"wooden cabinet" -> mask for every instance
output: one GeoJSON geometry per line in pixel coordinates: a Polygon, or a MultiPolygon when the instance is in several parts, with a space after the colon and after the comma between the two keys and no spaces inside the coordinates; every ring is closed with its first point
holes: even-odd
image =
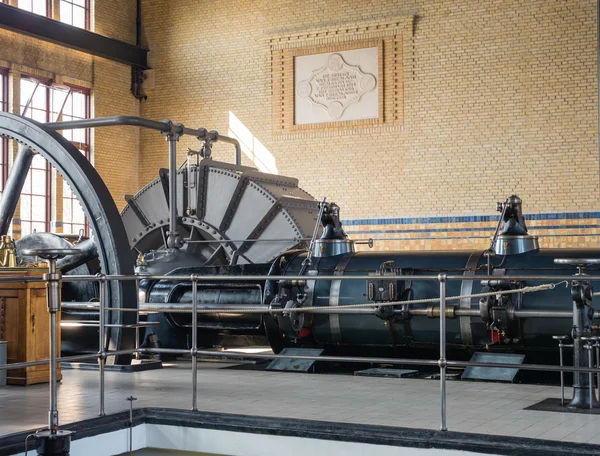
{"type": "MultiPolygon", "coordinates": [[[[45,282],[21,283],[0,283],[0,340],[7,340],[7,353],[8,363],[44,360],[49,358],[49,315],[47,311],[45,282]]],[[[21,369],[7,370],[7,384],[26,385],[49,382],[49,365],[43,365],[21,369]]],[[[47,269],[35,268],[13,268],[9,269],[0,269],[0,277],[32,275],[37,276],[47,272],[47,269]]],[[[60,353],[60,311],[57,315],[57,353],[60,353]]],[[[61,381],[60,364],[57,370],[57,379],[61,381]]]]}

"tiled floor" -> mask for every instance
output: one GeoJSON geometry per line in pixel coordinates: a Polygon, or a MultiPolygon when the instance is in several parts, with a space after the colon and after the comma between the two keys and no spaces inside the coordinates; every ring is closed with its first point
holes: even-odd
{"type": "MultiPolygon", "coordinates": [[[[223,363],[200,363],[198,379],[198,406],[200,410],[229,413],[432,429],[439,429],[439,382],[434,380],[357,377],[346,375],[324,375],[224,369],[223,363]]],[[[560,388],[552,386],[526,385],[448,381],[448,428],[455,431],[572,441],[600,444],[600,415],[593,415],[522,410],[548,397],[560,397],[560,388]]],[[[134,407],[162,407],[191,409],[191,364],[182,362],[163,369],[130,374],[114,372],[106,372],[106,414],[128,409],[127,397],[133,395],[138,398],[134,407]]],[[[46,423],[48,402],[47,385],[36,385],[25,388],[13,386],[0,388],[0,435],[44,427],[46,423]]],[[[62,383],[59,387],[59,415],[61,424],[94,417],[98,411],[98,372],[64,369],[62,383]]]]}

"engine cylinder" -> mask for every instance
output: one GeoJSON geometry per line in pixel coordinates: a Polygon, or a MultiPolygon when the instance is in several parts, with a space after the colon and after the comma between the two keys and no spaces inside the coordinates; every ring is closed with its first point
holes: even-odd
{"type": "MultiPolygon", "coordinates": [[[[436,275],[442,272],[464,276],[464,280],[447,281],[447,297],[462,296],[491,291],[500,291],[545,283],[550,281],[517,282],[510,277],[518,275],[570,275],[576,273],[575,268],[555,265],[554,258],[583,257],[596,258],[599,252],[595,250],[556,250],[528,251],[524,254],[487,257],[483,252],[362,252],[312,259],[313,268],[307,272],[307,280],[312,275],[391,275],[389,280],[355,280],[309,281],[301,297],[307,301],[297,305],[303,307],[316,306],[341,307],[353,304],[397,301],[398,305],[377,308],[377,314],[311,314],[311,320],[300,342],[334,346],[384,346],[433,347],[439,344],[439,310],[435,313],[438,303],[416,304],[404,307],[400,302],[415,299],[439,299],[439,284],[437,280],[394,279],[394,274],[411,276],[436,275]],[[498,280],[483,282],[476,277],[488,274],[488,257],[492,262],[491,272],[498,280]]],[[[489,298],[465,298],[447,301],[447,339],[449,346],[468,348],[480,348],[493,345],[519,350],[557,349],[552,335],[570,334],[574,320],[564,313],[572,309],[571,289],[562,285],[550,290],[500,295],[489,298]],[[525,318],[516,317],[519,310],[537,311],[525,318]],[[563,316],[543,317],[562,310],[563,316]],[[461,310],[472,315],[460,315],[461,310]]],[[[298,328],[281,316],[278,320],[286,345],[298,343],[299,335],[298,328]]],[[[301,270],[306,253],[290,257],[282,272],[286,275],[297,275],[301,270]]],[[[278,300],[288,303],[296,297],[280,287],[278,300]]]]}

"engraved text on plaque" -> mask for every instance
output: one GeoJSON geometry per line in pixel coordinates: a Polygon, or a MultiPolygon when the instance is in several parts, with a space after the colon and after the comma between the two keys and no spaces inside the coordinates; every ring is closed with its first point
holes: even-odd
{"type": "Polygon", "coordinates": [[[295,65],[295,125],[377,118],[379,114],[377,86],[378,88],[378,49],[374,47],[361,49],[295,57],[294,61],[295,65]]]}

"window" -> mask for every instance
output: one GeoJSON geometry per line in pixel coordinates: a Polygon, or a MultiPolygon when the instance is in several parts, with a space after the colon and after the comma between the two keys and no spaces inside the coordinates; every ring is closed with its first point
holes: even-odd
{"type": "MultiPolygon", "coordinates": [[[[33,232],[42,232],[49,231],[50,201],[50,167],[44,158],[36,154],[33,159],[31,167],[24,184],[20,199],[21,235],[24,236],[33,232]]],[[[50,118],[50,87],[38,80],[22,78],[20,85],[20,108],[21,114],[40,122],[48,122],[50,118]]]]}
{"type": "Polygon", "coordinates": [[[50,0],[18,0],[17,6],[18,8],[44,16],[49,17],[51,16],[50,0]]]}
{"type": "MultiPolygon", "coordinates": [[[[61,86],[51,86],[50,83],[30,78],[21,78],[21,114],[41,122],[89,118],[89,94],[83,89],[61,86]]],[[[51,180],[50,167],[43,157],[35,155],[21,195],[21,230],[23,236],[36,231],[50,231],[49,223],[51,198],[51,180]]],[[[88,234],[87,224],[81,208],[76,198],[71,191],[66,182],[63,182],[63,211],[62,218],[64,222],[63,232],[76,234],[83,230],[83,234],[88,234]]],[[[89,130],[66,130],[63,135],[68,139],[89,159],[89,130]]]]}
{"type": "Polygon", "coordinates": [[[90,4],[90,0],[60,0],[60,20],[61,22],[85,29],[89,29],[90,4]]]}
{"type": "MultiPolygon", "coordinates": [[[[80,204],[76,197],[66,182],[63,182],[63,233],[68,234],[78,234],[89,235],[89,230],[85,216],[80,204]]],[[[62,110],[62,120],[65,121],[89,118],[89,93],[80,89],[71,88],[62,110]]],[[[76,130],[67,130],[63,131],[64,137],[72,142],[89,161],[90,157],[90,134],[89,129],[78,129],[76,130]]]]}

